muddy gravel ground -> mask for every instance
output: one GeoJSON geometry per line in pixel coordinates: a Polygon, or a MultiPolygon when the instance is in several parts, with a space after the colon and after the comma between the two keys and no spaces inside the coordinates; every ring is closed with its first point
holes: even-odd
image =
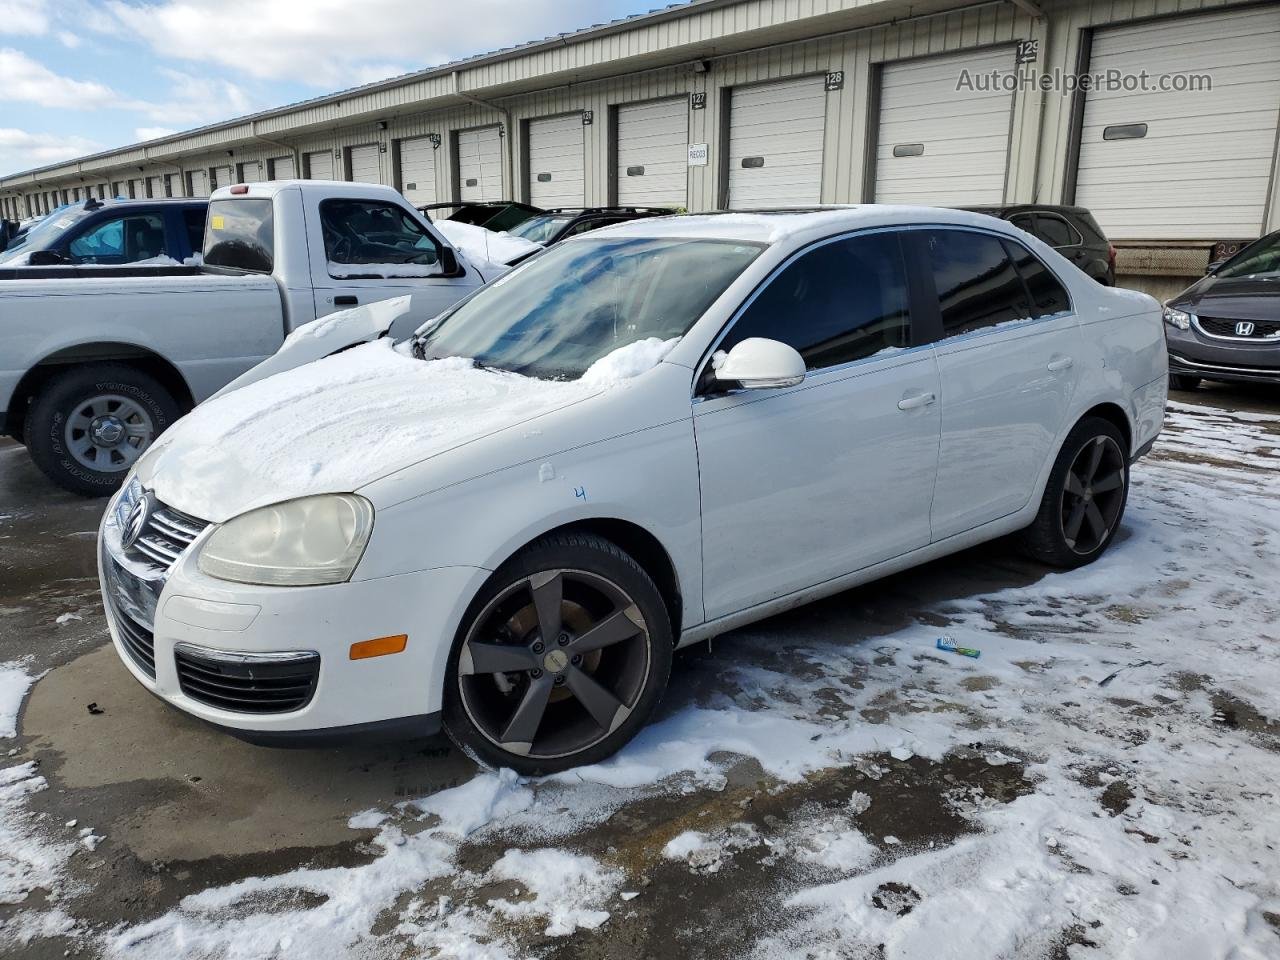
{"type": "Polygon", "coordinates": [[[109,642],[97,594],[93,538],[102,504],[51,490],[16,444],[0,444],[0,705],[26,694],[0,764],[0,955],[17,957],[706,958],[1048,957],[1280,958],[1280,391],[1216,387],[1173,397],[1166,431],[1153,454],[1135,467],[1127,521],[1108,556],[1082,571],[1055,574],[1020,559],[1009,543],[993,543],[760,623],[680,654],[658,720],[615,760],[541,782],[478,769],[444,739],[348,749],[282,751],[246,746],[164,706],[128,677],[109,642]],[[935,650],[942,634],[982,651],[976,660],[935,650]]]}

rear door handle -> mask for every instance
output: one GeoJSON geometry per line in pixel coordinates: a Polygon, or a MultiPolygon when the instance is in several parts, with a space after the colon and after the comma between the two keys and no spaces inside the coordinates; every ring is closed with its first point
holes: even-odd
{"type": "Polygon", "coordinates": [[[334,297],[333,302],[335,306],[353,306],[358,304],[358,297],[354,295],[339,295],[334,297]]]}
{"type": "Polygon", "coordinates": [[[924,407],[935,402],[936,398],[935,393],[917,393],[903,397],[897,404],[899,409],[905,411],[924,407]]]}
{"type": "Polygon", "coordinates": [[[1069,357],[1060,357],[1050,361],[1047,365],[1047,370],[1051,372],[1059,372],[1069,369],[1073,364],[1073,358],[1069,357]]]}

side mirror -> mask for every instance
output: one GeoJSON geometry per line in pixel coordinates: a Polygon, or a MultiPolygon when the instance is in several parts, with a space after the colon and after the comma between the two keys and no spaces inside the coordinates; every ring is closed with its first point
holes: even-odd
{"type": "Polygon", "coordinates": [[[1205,273],[1206,276],[1213,274],[1224,264],[1225,260],[1217,260],[1208,264],[1205,273]]]}
{"type": "Polygon", "coordinates": [[[455,251],[450,247],[442,245],[440,253],[440,259],[442,271],[445,276],[455,276],[459,271],[459,265],[455,251]]]}
{"type": "Polygon", "coordinates": [[[740,342],[725,355],[718,355],[713,360],[714,379],[719,382],[735,382],[745,389],[763,389],[795,386],[804,380],[806,373],[805,361],[793,347],[774,340],[763,338],[748,338],[740,342]]]}
{"type": "Polygon", "coordinates": [[[70,262],[58,252],[51,250],[37,250],[28,255],[28,264],[32,266],[41,266],[62,265],[70,262]]]}

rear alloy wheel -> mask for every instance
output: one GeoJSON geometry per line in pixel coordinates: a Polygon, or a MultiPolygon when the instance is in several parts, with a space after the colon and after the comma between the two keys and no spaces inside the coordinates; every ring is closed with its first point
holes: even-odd
{"type": "Polygon", "coordinates": [[[664,690],[672,658],[671,630],[665,605],[651,579],[634,560],[610,542],[590,535],[570,535],[540,540],[497,572],[481,594],[462,628],[451,660],[445,699],[445,726],[457,742],[483,762],[533,775],[603,760],[627,742],[646,721],[664,690]]]}
{"type": "Polygon", "coordinates": [[[1100,418],[1088,418],[1076,426],[1069,435],[1054,465],[1035,521],[1023,534],[1024,546],[1031,555],[1054,566],[1070,568],[1089,563],[1103,552],[1117,531],[1126,505],[1129,482],[1129,468],[1122,435],[1113,424],[1100,418]]]}

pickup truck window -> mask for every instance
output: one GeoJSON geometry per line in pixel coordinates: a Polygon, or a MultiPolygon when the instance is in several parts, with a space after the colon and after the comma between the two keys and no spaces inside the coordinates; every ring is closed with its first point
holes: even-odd
{"type": "Polygon", "coordinates": [[[68,254],[73,263],[120,264],[155,258],[165,253],[165,235],[163,221],[159,214],[113,217],[89,228],[68,245],[68,254]]]}
{"type": "Polygon", "coordinates": [[[270,273],[273,267],[274,226],[271,199],[244,199],[217,200],[209,205],[204,244],[204,263],[209,266],[254,273],[270,273]]]}
{"type": "Polygon", "coordinates": [[[320,216],[326,254],[332,276],[346,278],[357,276],[394,275],[394,269],[350,271],[338,265],[361,265],[365,267],[434,267],[440,263],[440,249],[434,238],[402,208],[388,202],[354,199],[328,199],[320,203],[320,216]]]}

